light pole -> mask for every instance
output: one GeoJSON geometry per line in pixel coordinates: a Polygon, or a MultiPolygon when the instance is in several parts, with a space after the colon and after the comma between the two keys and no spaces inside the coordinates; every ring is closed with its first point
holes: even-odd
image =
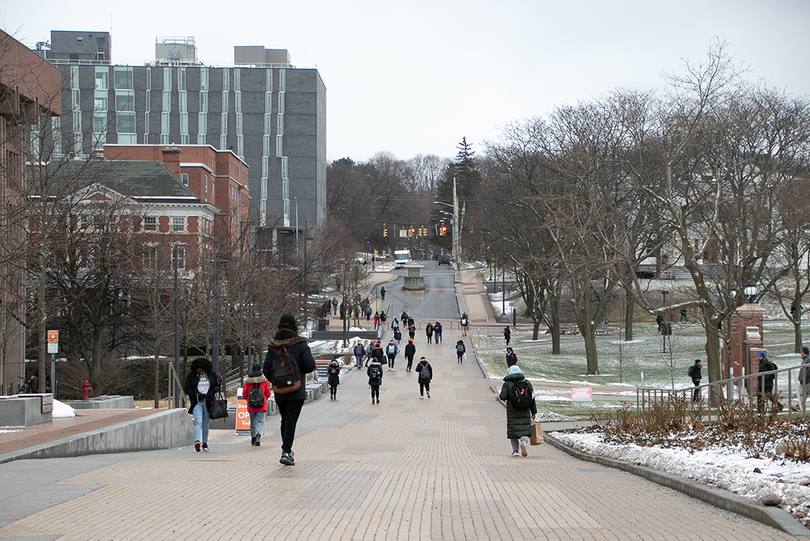
{"type": "Polygon", "coordinates": [[[172,247],[173,255],[172,257],[174,265],[174,358],[174,363],[175,379],[173,380],[174,388],[174,407],[179,408],[179,394],[181,390],[178,383],[179,376],[180,362],[179,335],[179,310],[178,287],[178,278],[177,243],[172,247]]]}
{"type": "MultiPolygon", "coordinates": [[[[667,322],[665,317],[662,324],[661,329],[663,345],[662,350],[663,353],[666,353],[666,346],[667,326],[667,322]]],[[[669,292],[666,290],[662,290],[663,302],[663,307],[666,307],[666,296],[669,292]]]]}

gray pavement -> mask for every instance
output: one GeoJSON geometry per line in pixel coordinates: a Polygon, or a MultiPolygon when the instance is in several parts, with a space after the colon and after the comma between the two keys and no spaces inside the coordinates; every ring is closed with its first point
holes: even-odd
{"type": "MultiPolygon", "coordinates": [[[[159,451],[63,459],[23,460],[0,465],[4,489],[0,501],[0,539],[574,539],[794,539],[783,532],[704,503],[621,470],[580,460],[550,445],[529,447],[529,457],[511,457],[511,447],[505,436],[505,412],[475,362],[457,363],[453,346],[461,333],[446,328],[444,345],[425,345],[423,335],[417,335],[417,356],[427,356],[436,372],[430,399],[420,400],[416,375],[405,373],[401,359],[395,372],[385,372],[380,405],[371,405],[366,375],[360,370],[349,374],[340,385],[336,402],[323,398],[304,407],[294,447],[296,467],[279,465],[278,417],[268,418],[261,448],[249,447],[249,438],[222,430],[211,435],[211,453],[195,453],[192,446],[159,451]]],[[[473,321],[486,316],[470,313],[473,302],[465,305],[473,321]]]]}

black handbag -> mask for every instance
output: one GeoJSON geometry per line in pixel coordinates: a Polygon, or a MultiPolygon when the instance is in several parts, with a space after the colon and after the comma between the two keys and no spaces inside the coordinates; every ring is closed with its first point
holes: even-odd
{"type": "Polygon", "coordinates": [[[217,399],[206,401],[210,419],[228,418],[228,405],[227,401],[223,396],[221,392],[216,393],[217,399]]]}

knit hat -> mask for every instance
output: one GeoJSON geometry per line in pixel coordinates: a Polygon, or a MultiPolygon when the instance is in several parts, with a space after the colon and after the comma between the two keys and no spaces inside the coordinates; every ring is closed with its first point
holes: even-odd
{"type": "Polygon", "coordinates": [[[409,343],[413,343],[413,339],[409,339],[409,343]]]}
{"type": "Polygon", "coordinates": [[[256,363],[254,363],[251,368],[252,371],[257,371],[261,370],[261,368],[260,364],[256,363]]]}
{"type": "Polygon", "coordinates": [[[758,352],[757,356],[761,358],[765,358],[765,356],[766,356],[764,352],[758,352]]]}
{"type": "Polygon", "coordinates": [[[520,369],[517,365],[513,365],[509,367],[508,372],[509,375],[516,374],[520,374],[522,373],[520,369]]]}
{"type": "Polygon", "coordinates": [[[279,329],[288,329],[292,330],[296,332],[298,331],[298,327],[294,317],[288,314],[286,314],[281,316],[278,326],[279,329]]]}
{"type": "Polygon", "coordinates": [[[702,361],[699,359],[697,359],[694,361],[697,365],[697,363],[701,363],[702,361]]]}

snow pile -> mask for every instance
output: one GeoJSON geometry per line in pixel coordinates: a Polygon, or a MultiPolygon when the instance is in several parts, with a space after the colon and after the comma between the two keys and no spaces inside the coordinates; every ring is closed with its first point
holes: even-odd
{"type": "Polygon", "coordinates": [[[76,416],[75,411],[73,408],[64,403],[54,399],[53,402],[53,410],[52,414],[53,418],[68,418],[76,416]]]}
{"type": "Polygon", "coordinates": [[[741,447],[723,447],[692,451],[682,448],[643,447],[633,444],[616,445],[603,443],[601,433],[554,433],[555,437],[566,444],[585,453],[607,457],[678,475],[758,501],[763,495],[770,493],[780,496],[782,500],[781,506],[789,511],[801,509],[806,513],[810,508],[810,464],[779,459],[766,459],[748,458],[741,447]]]}

